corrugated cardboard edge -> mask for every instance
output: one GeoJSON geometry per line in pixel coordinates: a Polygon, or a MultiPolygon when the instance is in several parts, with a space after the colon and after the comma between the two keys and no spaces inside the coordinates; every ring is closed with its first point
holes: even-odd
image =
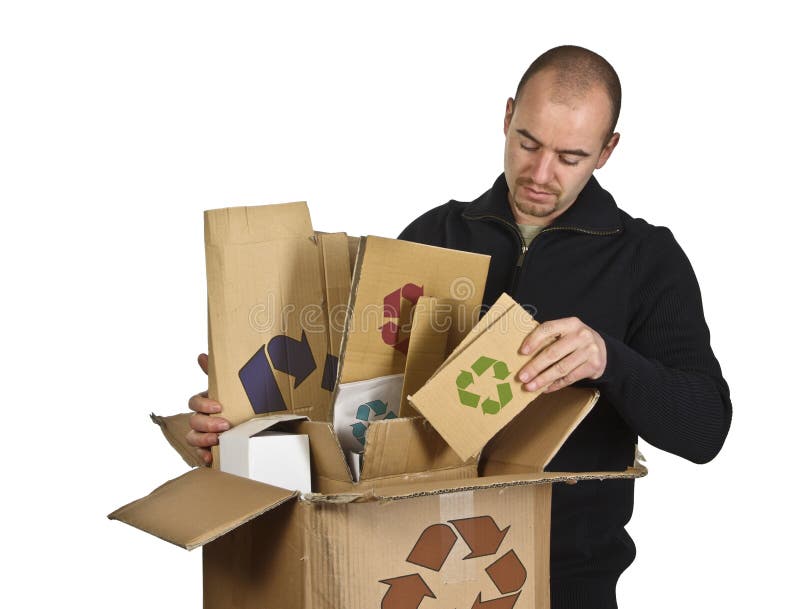
{"type": "Polygon", "coordinates": [[[582,472],[544,472],[523,478],[518,476],[504,476],[488,478],[483,483],[465,484],[458,485],[448,484],[442,488],[432,489],[417,489],[412,491],[399,488],[386,487],[379,495],[372,496],[369,500],[392,501],[468,491],[559,483],[575,483],[589,480],[634,479],[644,477],[648,472],[644,466],[638,465],[622,471],[582,472]]]}
{"type": "Polygon", "coordinates": [[[562,483],[572,484],[588,480],[627,479],[643,478],[649,471],[639,462],[623,471],[579,472],[542,472],[525,475],[508,475],[446,481],[436,481],[383,487],[376,492],[353,494],[345,493],[333,495],[324,495],[317,493],[303,495],[300,500],[318,503],[352,503],[397,501],[429,496],[435,496],[444,494],[522,486],[562,483]]]}
{"type": "MultiPolygon", "coordinates": [[[[332,393],[335,394],[336,386],[340,385],[343,368],[343,362],[348,342],[351,326],[354,322],[354,305],[357,296],[360,280],[361,270],[365,254],[367,238],[363,236],[359,238],[357,251],[355,257],[352,267],[352,275],[350,292],[347,304],[346,315],[344,326],[344,332],[341,341],[339,352],[338,364],[335,387],[332,393]]],[[[333,398],[331,402],[328,420],[333,421],[333,398]]],[[[350,246],[352,252],[352,242],[348,242],[350,246]]]]}
{"type": "Polygon", "coordinates": [[[196,452],[194,448],[189,445],[186,439],[186,435],[191,430],[190,423],[191,413],[183,413],[164,417],[151,413],[150,416],[152,422],[159,426],[164,436],[173,448],[190,467],[204,466],[204,463],[196,452]]]}

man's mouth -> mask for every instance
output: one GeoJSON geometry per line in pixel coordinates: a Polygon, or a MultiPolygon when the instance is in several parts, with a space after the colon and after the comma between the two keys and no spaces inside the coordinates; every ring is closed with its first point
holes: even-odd
{"type": "Polygon", "coordinates": [[[536,189],[536,188],[528,186],[523,186],[526,192],[532,199],[546,201],[556,196],[555,193],[549,191],[536,189]]]}

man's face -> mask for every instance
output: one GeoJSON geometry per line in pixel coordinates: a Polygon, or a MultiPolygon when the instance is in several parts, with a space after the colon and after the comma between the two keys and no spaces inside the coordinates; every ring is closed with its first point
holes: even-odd
{"type": "Polygon", "coordinates": [[[610,122],[610,101],[605,91],[598,86],[578,96],[559,95],[554,99],[555,88],[553,74],[547,70],[537,74],[527,82],[516,101],[508,99],[503,130],[506,136],[504,170],[509,189],[509,202],[517,222],[523,224],[548,225],[572,204],[591,176],[593,169],[603,167],[618,141],[619,134],[608,137],[610,122]]]}

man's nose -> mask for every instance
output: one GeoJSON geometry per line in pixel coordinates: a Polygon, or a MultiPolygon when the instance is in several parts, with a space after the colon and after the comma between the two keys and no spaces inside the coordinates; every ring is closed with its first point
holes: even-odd
{"type": "Polygon", "coordinates": [[[532,172],[531,177],[536,184],[545,185],[551,182],[553,178],[554,156],[548,152],[542,152],[541,154],[537,155],[533,161],[532,172]]]}

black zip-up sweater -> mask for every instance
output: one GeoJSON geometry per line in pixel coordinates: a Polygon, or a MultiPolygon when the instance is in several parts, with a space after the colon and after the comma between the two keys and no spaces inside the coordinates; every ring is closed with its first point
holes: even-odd
{"type": "MultiPolygon", "coordinates": [[[[729,390],[710,346],[698,285],[689,261],[668,229],[651,225],[618,209],[611,195],[592,177],[571,207],[534,238],[526,249],[508,203],[506,178],[501,173],[491,189],[470,203],[451,201],[422,215],[404,230],[399,239],[491,255],[483,305],[491,305],[504,290],[522,304],[534,307],[537,322],[575,316],[601,334],[607,347],[607,367],[601,379],[581,383],[598,387],[602,397],[548,466],[550,471],[587,471],[622,470],[632,464],[638,435],[653,445],[697,463],[707,462],[720,451],[732,420],[729,390]]],[[[616,480],[553,486],[551,545],[551,600],[553,608],[616,608],[615,581],[636,555],[634,544],[624,529],[633,512],[633,480],[616,480]]]]}

